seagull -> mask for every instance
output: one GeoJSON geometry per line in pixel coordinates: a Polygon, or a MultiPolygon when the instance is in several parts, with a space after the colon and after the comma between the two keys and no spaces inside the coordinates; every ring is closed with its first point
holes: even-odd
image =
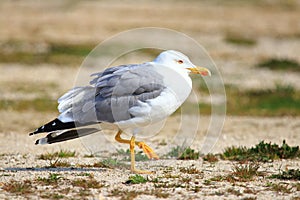
{"type": "Polygon", "coordinates": [[[88,86],[76,87],[70,90],[58,99],[58,106],[59,116],[53,120],[36,129],[31,135],[42,133],[48,133],[45,137],[37,140],[35,144],[39,145],[44,144],[50,144],[73,139],[92,134],[100,130],[96,128],[90,125],[107,124],[112,126],[118,129],[115,140],[120,143],[129,144],[131,160],[131,172],[139,174],[149,174],[154,172],[136,169],[135,164],[135,145],[142,149],[149,159],[159,159],[156,153],[145,143],[141,141],[136,141],[136,136],[142,131],[144,127],[157,123],[165,119],[178,109],[188,97],[192,89],[192,81],[189,74],[199,74],[203,76],[211,76],[211,72],[207,68],[195,66],[185,54],[174,50],[167,50],[160,53],[153,61],[140,64],[129,64],[112,67],[91,75],[93,78],[88,86]],[[120,136],[124,132],[128,132],[132,135],[130,139],[125,139],[120,136]]]}

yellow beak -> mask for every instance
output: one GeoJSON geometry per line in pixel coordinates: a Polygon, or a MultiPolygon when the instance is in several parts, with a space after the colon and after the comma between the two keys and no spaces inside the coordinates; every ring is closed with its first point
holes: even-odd
{"type": "Polygon", "coordinates": [[[191,68],[186,68],[192,72],[190,73],[197,74],[201,74],[203,76],[211,76],[211,72],[206,68],[202,67],[195,67],[191,68]]]}

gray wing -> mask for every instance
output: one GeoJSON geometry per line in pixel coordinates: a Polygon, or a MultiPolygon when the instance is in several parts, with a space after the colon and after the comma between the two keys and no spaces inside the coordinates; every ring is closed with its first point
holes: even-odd
{"type": "Polygon", "coordinates": [[[92,80],[91,84],[95,86],[96,90],[95,99],[95,106],[97,119],[100,121],[111,122],[111,123],[130,119],[136,117],[127,111],[132,107],[137,105],[141,102],[145,102],[148,100],[158,97],[165,88],[162,75],[161,75],[154,70],[151,64],[146,63],[141,65],[129,65],[121,66],[110,68],[101,73],[95,74],[94,75],[98,76],[92,80]]]}

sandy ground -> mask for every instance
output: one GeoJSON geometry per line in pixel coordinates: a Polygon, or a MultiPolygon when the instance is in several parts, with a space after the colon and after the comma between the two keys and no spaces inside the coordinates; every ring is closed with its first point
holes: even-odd
{"type": "MultiPolygon", "coordinates": [[[[98,43],[117,33],[133,28],[151,26],[169,28],[183,32],[195,39],[204,47],[217,65],[225,84],[231,84],[243,89],[272,88],[279,83],[300,89],[300,75],[293,72],[278,72],[253,67],[259,62],[268,58],[289,58],[300,62],[299,20],[300,16],[300,1],[265,1],[246,4],[239,2],[232,4],[204,1],[145,1],[138,3],[130,1],[119,2],[115,1],[51,1],[51,3],[31,1],[13,1],[5,0],[0,2],[0,48],[8,41],[21,41],[33,45],[32,51],[43,51],[46,42],[98,43]],[[237,34],[257,39],[257,44],[250,47],[229,44],[223,39],[229,34],[237,34]]],[[[154,175],[144,176],[152,181],[143,184],[131,185],[125,184],[130,175],[129,162],[124,160],[125,165],[115,167],[111,169],[80,167],[80,164],[90,164],[115,156],[116,150],[129,148],[125,145],[117,145],[111,132],[103,132],[94,136],[55,145],[43,146],[35,146],[34,141],[41,136],[28,137],[28,133],[44,123],[56,117],[57,113],[29,111],[1,110],[0,115],[0,199],[58,199],[50,194],[62,194],[63,199],[131,199],[156,199],[160,198],[177,199],[299,199],[300,191],[296,181],[269,180],[268,176],[285,169],[300,169],[300,160],[280,160],[268,163],[261,163],[258,171],[264,174],[256,177],[250,182],[207,181],[211,178],[220,175],[227,175],[232,172],[234,162],[220,161],[213,164],[200,160],[184,161],[172,159],[163,159],[156,161],[136,162],[139,168],[157,171],[154,175]],[[59,150],[76,150],[77,157],[62,159],[71,164],[71,167],[48,169],[49,161],[38,159],[38,155],[59,150]],[[15,194],[7,192],[1,187],[13,180],[21,183],[30,179],[35,193],[23,194],[15,194]],[[71,181],[83,177],[82,172],[92,175],[102,186],[98,189],[88,188],[84,193],[82,188],[71,184],[71,181]],[[46,177],[55,172],[62,177],[58,185],[44,185],[36,181],[40,177],[46,177]],[[181,167],[194,168],[200,171],[194,175],[180,171],[181,167]],[[287,188],[288,191],[274,189],[274,183],[287,188]],[[83,156],[98,151],[98,157],[88,158],[83,156]],[[70,186],[68,193],[62,191],[70,186]],[[153,182],[157,177],[158,183],[153,182]]],[[[192,132],[198,123],[198,117],[187,116],[184,125],[184,132],[178,132],[181,117],[174,115],[166,122],[164,128],[155,136],[142,139],[152,146],[160,156],[176,145],[182,145],[185,137],[194,138],[188,141],[191,147],[203,153],[220,153],[227,147],[234,145],[251,147],[261,141],[281,144],[284,139],[291,146],[300,145],[300,118],[287,116],[264,118],[226,116],[223,131],[207,134],[210,121],[209,116],[201,116],[198,131],[192,132]]],[[[46,64],[39,66],[24,66],[20,64],[6,64],[0,63],[0,96],[1,100],[33,99],[46,94],[54,101],[75,84],[79,66],[65,67],[46,64]]],[[[128,62],[144,61],[147,57],[129,59],[128,62]]]]}
{"type": "MultiPolygon", "coordinates": [[[[62,144],[39,146],[34,145],[35,140],[43,135],[30,137],[25,133],[10,132],[0,134],[1,145],[0,150],[1,154],[0,169],[0,186],[15,180],[19,182],[31,180],[31,186],[36,188],[34,194],[10,194],[0,189],[0,198],[7,199],[13,198],[26,199],[53,198],[48,193],[63,195],[63,199],[79,199],[83,198],[90,199],[129,199],[136,195],[136,199],[158,199],[160,193],[164,194],[163,198],[172,199],[237,199],[250,198],[265,199],[271,197],[277,199],[296,199],[300,196],[300,192],[296,181],[286,181],[267,178],[285,169],[300,169],[300,159],[286,160],[279,160],[268,163],[260,163],[258,172],[262,175],[256,176],[252,181],[241,182],[215,181],[209,182],[211,178],[230,175],[238,163],[227,161],[219,161],[213,164],[205,161],[201,158],[197,160],[184,161],[163,158],[157,161],[140,161],[136,163],[138,168],[155,171],[154,175],[143,175],[149,182],[135,185],[125,184],[131,175],[128,161],[122,161],[122,157],[118,156],[117,150],[122,149],[126,150],[129,146],[117,144],[113,138],[114,134],[102,133],[93,136],[66,142],[62,144]],[[69,163],[70,167],[46,168],[53,161],[37,159],[40,154],[57,152],[61,150],[67,150],[76,151],[76,158],[64,158],[60,160],[69,163]],[[100,189],[89,188],[85,194],[80,194],[80,187],[72,186],[68,183],[82,178],[83,174],[89,174],[102,185],[100,189]],[[109,158],[115,158],[124,163],[111,169],[95,167],[81,167],[81,165],[90,165],[109,158]],[[64,179],[60,181],[59,186],[44,185],[36,181],[41,177],[47,178],[52,174],[57,174],[64,179]],[[190,168],[199,170],[195,175],[180,171],[184,168],[190,168]],[[288,191],[275,189],[277,185],[288,188],[288,191]],[[84,157],[93,153],[98,157],[90,158],[84,157]],[[68,187],[68,193],[61,192],[68,187]],[[152,182],[158,178],[159,182],[152,182]]],[[[223,130],[219,137],[212,140],[205,140],[205,132],[198,131],[191,147],[198,151],[203,150],[203,145],[211,149],[210,153],[221,153],[225,148],[233,145],[250,147],[263,140],[269,142],[281,144],[283,139],[291,146],[299,145],[300,118],[283,117],[277,118],[231,117],[227,117],[223,130]]],[[[179,135],[183,138],[191,133],[178,133],[174,128],[174,123],[180,121],[179,117],[174,116],[169,119],[172,123],[166,125],[159,135],[144,139],[162,158],[174,146],[174,138],[179,135]]],[[[200,121],[204,123],[209,121],[208,116],[200,121]]],[[[193,120],[191,116],[189,126],[194,126],[193,120]]],[[[180,143],[175,141],[175,145],[183,145],[180,143]]]]}

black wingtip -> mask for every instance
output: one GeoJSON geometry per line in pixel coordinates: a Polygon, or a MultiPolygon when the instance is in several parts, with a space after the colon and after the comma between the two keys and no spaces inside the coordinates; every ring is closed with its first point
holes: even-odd
{"type": "Polygon", "coordinates": [[[61,121],[57,118],[40,127],[33,132],[28,134],[30,135],[29,136],[40,133],[47,132],[51,132],[53,131],[66,129],[75,128],[75,123],[73,122],[65,122],[65,123],[61,121]]]}
{"type": "Polygon", "coordinates": [[[43,126],[39,128],[38,128],[34,131],[30,133],[29,132],[29,136],[31,136],[45,131],[43,129],[44,126],[43,126]]]}
{"type": "Polygon", "coordinates": [[[99,129],[95,128],[81,128],[83,129],[76,130],[74,129],[59,133],[49,133],[46,137],[38,139],[35,143],[36,145],[40,145],[56,143],[74,139],[88,135],[99,131],[99,129]]]}

